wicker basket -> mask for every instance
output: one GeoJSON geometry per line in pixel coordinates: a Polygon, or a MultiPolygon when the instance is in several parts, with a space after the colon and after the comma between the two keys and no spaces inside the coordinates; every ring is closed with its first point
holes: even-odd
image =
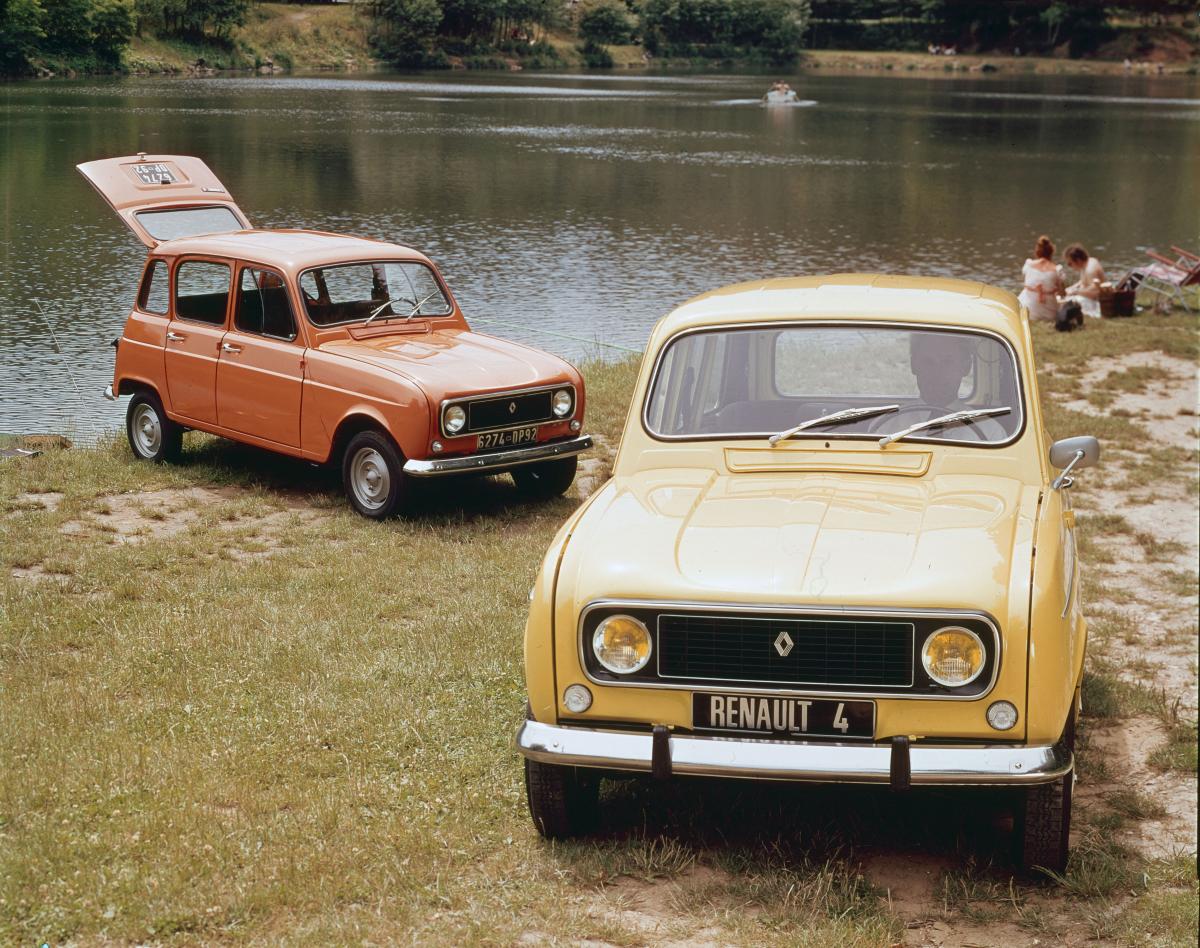
{"type": "Polygon", "coordinates": [[[1106,318],[1121,317],[1129,317],[1134,315],[1134,302],[1136,294],[1136,290],[1119,290],[1109,286],[1101,286],[1099,299],[1101,316],[1106,318]]]}

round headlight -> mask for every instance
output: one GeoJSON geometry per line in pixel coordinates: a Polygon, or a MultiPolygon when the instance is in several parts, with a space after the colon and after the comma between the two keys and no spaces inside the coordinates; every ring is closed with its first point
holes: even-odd
{"type": "Polygon", "coordinates": [[[554,393],[552,401],[553,411],[556,417],[563,418],[567,417],[571,412],[573,408],[573,397],[572,392],[568,389],[560,389],[554,393]]]}
{"type": "Polygon", "coordinates": [[[601,622],[594,633],[592,647],[597,659],[603,667],[616,674],[631,674],[643,668],[650,658],[652,647],[651,637],[645,625],[629,615],[614,615],[606,618],[601,622]]]}
{"type": "Polygon", "coordinates": [[[1011,729],[1018,721],[1018,712],[1014,705],[1006,701],[998,701],[991,704],[986,711],[986,717],[990,726],[999,731],[1005,731],[1011,729]]]}
{"type": "Polygon", "coordinates": [[[974,632],[962,627],[949,626],[939,629],[929,636],[922,649],[922,659],[925,670],[932,680],[947,687],[955,687],[968,684],[976,679],[982,671],[985,663],[985,651],[981,640],[974,632]]]}
{"type": "Polygon", "coordinates": [[[464,408],[458,405],[453,405],[446,409],[443,416],[443,426],[445,431],[449,434],[453,435],[460,431],[465,427],[467,419],[466,413],[464,408]]]}

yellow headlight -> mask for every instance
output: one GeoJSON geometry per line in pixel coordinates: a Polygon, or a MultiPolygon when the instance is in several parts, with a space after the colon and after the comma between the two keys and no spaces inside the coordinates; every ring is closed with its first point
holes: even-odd
{"type": "Polygon", "coordinates": [[[602,666],[615,674],[630,674],[643,668],[649,660],[652,648],[651,636],[643,623],[629,615],[614,615],[606,618],[598,625],[593,637],[593,651],[602,666]]]}
{"type": "Polygon", "coordinates": [[[949,626],[935,631],[926,641],[922,650],[923,665],[929,677],[939,684],[950,687],[966,685],[975,680],[982,671],[985,663],[985,652],[981,639],[973,632],[963,627],[949,626]]]}

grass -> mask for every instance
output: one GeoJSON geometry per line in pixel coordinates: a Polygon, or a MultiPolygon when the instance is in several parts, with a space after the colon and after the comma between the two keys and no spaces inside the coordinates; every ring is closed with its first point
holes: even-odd
{"type": "MultiPolygon", "coordinates": [[[[993,867],[965,854],[1002,852],[1007,796],[953,791],[899,795],[863,787],[816,788],[698,781],[605,783],[606,835],[568,845],[543,844],[525,814],[520,763],[510,744],[524,705],[520,644],[528,591],[540,557],[574,501],[524,504],[502,478],[431,489],[419,517],[375,526],[348,513],[331,473],[191,434],[184,463],[166,468],[135,464],[121,441],[0,463],[0,842],[0,943],[80,942],[513,944],[524,935],[546,942],[598,941],[639,946],[649,938],[626,912],[652,913],[671,937],[756,945],[885,945],[903,938],[903,924],[860,863],[873,847],[926,851],[957,865],[941,882],[947,912],[1010,920],[1038,932],[1057,923],[1035,886],[1015,882],[1001,855],[993,867]]],[[[1194,928],[1195,874],[1144,860],[1086,824],[1061,891],[1075,914],[1113,936],[1168,944],[1194,928]]],[[[1099,647],[1084,683],[1084,706],[1092,723],[1148,712],[1164,722],[1164,742],[1151,761],[1173,773],[1195,771],[1195,729],[1164,694],[1125,680],[1099,647]]],[[[612,460],[638,365],[587,365],[589,430],[601,436],[598,457],[612,460]]],[[[1131,520],[1078,505],[1084,558],[1107,537],[1139,543],[1131,520]]],[[[1113,607],[1093,614],[1095,643],[1137,640],[1133,620],[1113,607]]],[[[1152,818],[1154,800],[1109,794],[1105,811],[1126,822],[1152,818]]],[[[1146,317],[1144,345],[1182,347],[1170,318],[1146,317]]],[[[1103,755],[1088,747],[1086,726],[1080,740],[1083,779],[1103,780],[1103,755]]],[[[1134,320],[1112,327],[1106,356],[1139,344],[1134,320]]],[[[1133,441],[1145,434],[1129,419],[1115,419],[1115,434],[1133,441]]],[[[1081,343],[1038,331],[1038,347],[1081,343]]],[[[1080,336],[1087,347],[1111,330],[1106,323],[1080,336]]],[[[1051,430],[1062,431],[1080,419],[1058,414],[1051,430]]]]}

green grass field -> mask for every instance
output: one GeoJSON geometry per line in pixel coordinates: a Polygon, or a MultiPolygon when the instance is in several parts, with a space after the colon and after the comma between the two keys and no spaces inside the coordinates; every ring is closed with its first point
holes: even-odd
{"type": "MultiPolygon", "coordinates": [[[[947,792],[896,796],[871,788],[815,788],[712,782],[606,784],[606,835],[566,846],[542,843],[525,813],[521,765],[511,740],[524,709],[521,642],[528,591],[543,551],[578,499],[523,504],[505,478],[431,490],[421,516],[377,526],[348,512],[332,474],[210,438],[189,434],[184,462],[168,468],[134,463],[122,438],[93,449],[53,450],[0,464],[0,944],[393,943],[453,945],[605,944],[888,945],[901,941],[911,920],[870,867],[918,853],[940,865],[936,917],[1054,943],[1067,930],[1119,944],[1195,944],[1197,891],[1194,852],[1150,859],[1122,845],[1115,828],[1154,818],[1156,803],[1113,791],[1078,819],[1077,853],[1061,890],[1012,878],[1003,858],[1004,800],[997,795],[947,792]]],[[[1038,331],[1049,391],[1085,397],[1075,365],[1129,352],[1156,351],[1196,359],[1195,319],[1174,315],[1092,325],[1080,336],[1038,331]]],[[[1130,678],[1104,642],[1136,634],[1110,617],[1090,683],[1110,724],[1139,715],[1163,719],[1163,769],[1195,782],[1194,717],[1154,704],[1153,689],[1130,678]]],[[[587,365],[590,429],[615,448],[637,369],[630,363],[587,365]]],[[[1130,456],[1121,476],[1132,479],[1147,419],[1057,409],[1049,417],[1056,436],[1094,429],[1130,456]]],[[[1195,504],[1195,444],[1159,464],[1195,504]]],[[[1195,599],[1195,576],[1176,563],[1175,591],[1195,599]]],[[[1129,523],[1115,516],[1090,538],[1132,535],[1129,523]]],[[[1117,477],[1113,467],[1082,473],[1082,484],[1117,477]]],[[[1111,383],[1118,393],[1141,383],[1123,377],[1111,383]]]]}

